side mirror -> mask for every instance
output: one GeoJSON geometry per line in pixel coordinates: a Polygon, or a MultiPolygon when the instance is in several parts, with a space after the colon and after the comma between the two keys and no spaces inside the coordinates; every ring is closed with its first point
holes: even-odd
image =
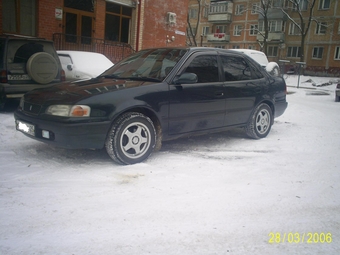
{"type": "Polygon", "coordinates": [[[197,75],[194,73],[185,73],[181,74],[178,78],[177,76],[174,80],[174,84],[178,84],[176,85],[183,84],[192,84],[197,83],[198,79],[197,75]]]}
{"type": "Polygon", "coordinates": [[[67,67],[68,70],[71,71],[73,70],[73,65],[72,64],[68,64],[67,67]]]}

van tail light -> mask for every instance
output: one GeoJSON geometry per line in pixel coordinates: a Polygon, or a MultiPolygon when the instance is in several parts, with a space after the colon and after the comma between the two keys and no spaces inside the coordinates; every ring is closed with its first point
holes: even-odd
{"type": "Polygon", "coordinates": [[[61,80],[62,82],[66,81],[65,71],[62,69],[61,70],[61,80]]]}
{"type": "Polygon", "coordinates": [[[7,83],[8,82],[7,75],[7,71],[5,70],[1,70],[0,73],[0,83],[7,83]]]}

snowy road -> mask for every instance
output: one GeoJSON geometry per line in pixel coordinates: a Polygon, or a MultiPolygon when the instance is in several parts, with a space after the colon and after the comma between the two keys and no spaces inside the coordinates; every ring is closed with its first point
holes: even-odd
{"type": "Polygon", "coordinates": [[[310,90],[290,88],[288,98],[289,106],[285,114],[277,119],[268,137],[261,140],[250,140],[239,130],[204,136],[187,138],[164,143],[161,151],[154,154],[144,163],[131,166],[120,166],[113,163],[104,151],[68,150],[52,147],[30,139],[15,130],[12,110],[0,114],[0,255],[54,254],[66,255],[156,254],[219,254],[309,254],[340,254],[340,117],[340,103],[335,103],[333,89],[329,95],[319,96],[311,95],[310,90]]]}

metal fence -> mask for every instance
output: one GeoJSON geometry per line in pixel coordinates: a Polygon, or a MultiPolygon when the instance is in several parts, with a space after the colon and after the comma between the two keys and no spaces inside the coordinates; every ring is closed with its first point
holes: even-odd
{"type": "Polygon", "coordinates": [[[111,41],[108,41],[103,39],[99,39],[88,37],[84,37],[72,35],[63,34],[59,33],[55,33],[53,36],[53,40],[56,50],[70,50],[85,51],[101,53],[111,60],[114,64],[136,51],[129,45],[130,44],[111,41]]]}

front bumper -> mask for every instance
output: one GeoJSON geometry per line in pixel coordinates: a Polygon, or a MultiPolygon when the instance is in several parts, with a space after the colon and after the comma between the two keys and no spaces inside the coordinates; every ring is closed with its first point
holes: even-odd
{"type": "Polygon", "coordinates": [[[14,114],[17,130],[20,131],[27,136],[33,139],[55,146],[72,149],[100,149],[104,147],[106,137],[111,125],[111,121],[89,122],[61,122],[38,119],[24,114],[17,110],[14,114]],[[21,122],[26,123],[33,127],[33,132],[25,132],[18,129],[18,124],[21,122]]]}

